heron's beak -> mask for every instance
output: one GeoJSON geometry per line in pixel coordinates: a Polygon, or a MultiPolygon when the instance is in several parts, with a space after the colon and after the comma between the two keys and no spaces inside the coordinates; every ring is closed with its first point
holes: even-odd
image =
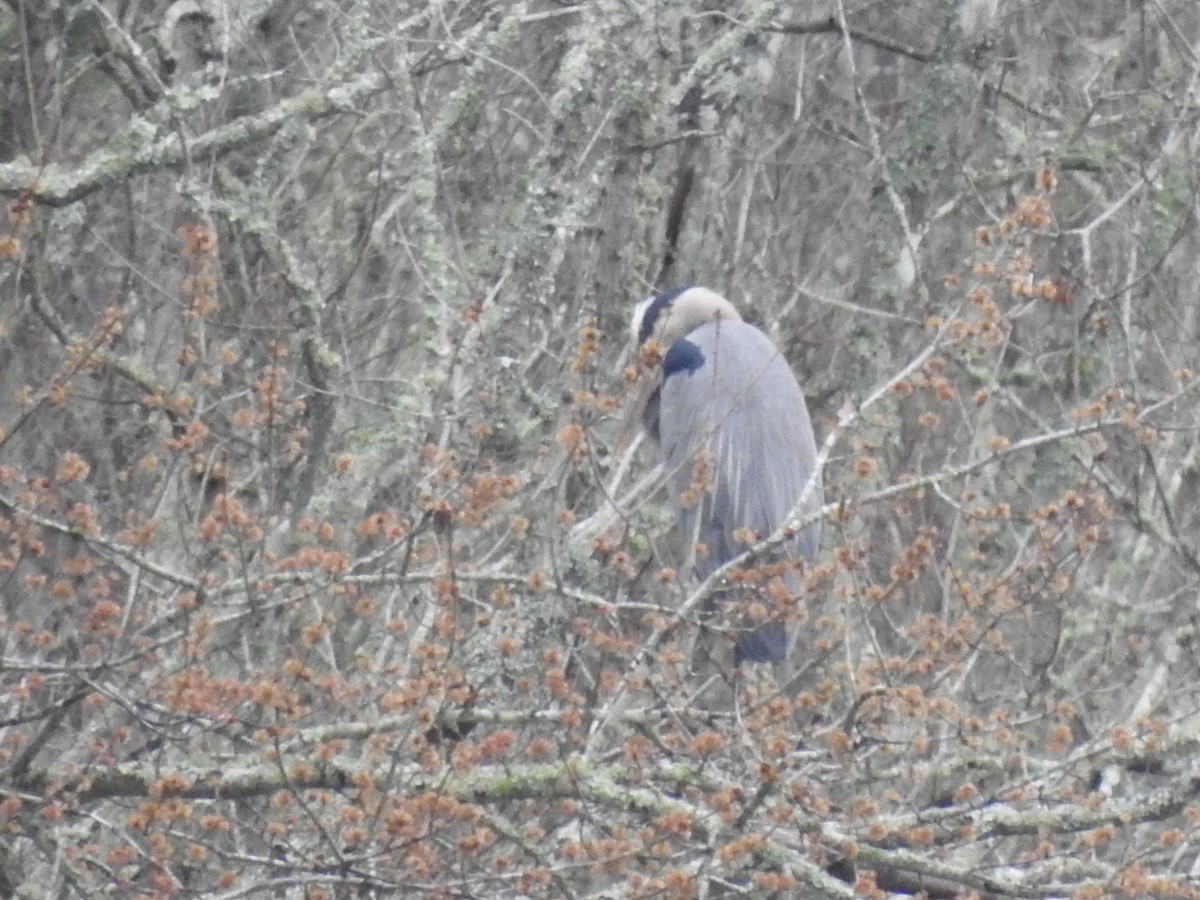
{"type": "MultiPolygon", "coordinates": [[[[624,417],[616,446],[617,453],[624,452],[635,435],[645,427],[649,410],[658,403],[658,386],[650,373],[644,373],[641,377],[637,392],[624,417]]],[[[654,420],[658,419],[655,411],[654,420]]]]}
{"type": "Polygon", "coordinates": [[[656,442],[658,438],[657,430],[660,377],[659,371],[662,358],[661,346],[652,339],[638,349],[634,365],[627,370],[626,377],[635,379],[638,387],[634,398],[623,420],[621,431],[616,446],[617,453],[624,452],[635,435],[643,428],[656,442]]]}

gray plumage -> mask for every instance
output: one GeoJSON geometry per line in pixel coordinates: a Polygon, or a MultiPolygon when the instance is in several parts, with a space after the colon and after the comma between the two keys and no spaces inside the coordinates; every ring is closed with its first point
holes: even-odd
{"type": "MultiPolygon", "coordinates": [[[[702,325],[686,337],[702,351],[706,362],[698,371],[677,371],[664,378],[659,404],[659,434],[665,463],[676,498],[690,486],[693,458],[704,449],[714,454],[714,485],[698,506],[684,507],[679,517],[683,534],[695,534],[708,546],[710,565],[698,565],[702,576],[746,549],[733,536],[738,529],[750,529],[765,538],[781,525],[807,485],[816,457],[816,446],[803,394],[788,364],[762,332],[742,321],[721,322],[702,325]]],[[[796,550],[809,559],[816,555],[819,525],[812,524],[797,538],[796,550]]]]}

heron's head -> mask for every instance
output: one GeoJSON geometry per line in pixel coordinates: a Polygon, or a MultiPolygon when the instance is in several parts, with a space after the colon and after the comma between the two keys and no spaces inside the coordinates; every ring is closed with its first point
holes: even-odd
{"type": "Polygon", "coordinates": [[[707,288],[695,286],[687,286],[661,293],[642,302],[635,309],[631,326],[631,334],[639,347],[653,337],[667,347],[700,326],[709,322],[720,320],[741,321],[741,316],[729,301],[707,288]]]}

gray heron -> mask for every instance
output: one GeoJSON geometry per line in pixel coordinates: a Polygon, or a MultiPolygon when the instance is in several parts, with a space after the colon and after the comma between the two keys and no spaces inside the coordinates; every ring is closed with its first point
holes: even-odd
{"type": "MultiPolygon", "coordinates": [[[[642,425],[660,447],[669,490],[678,508],[678,528],[688,550],[695,552],[695,572],[701,580],[745,550],[747,534],[765,539],[777,530],[804,496],[806,510],[822,504],[815,440],[803,393],[787,362],[763,331],[745,322],[731,302],[706,288],[692,286],[658,294],[637,305],[631,330],[639,348],[652,338],[660,343],[663,352],[660,372],[642,408],[642,425]]],[[[737,635],[734,662],[780,662],[788,656],[788,630],[780,621],[771,621],[737,635]]],[[[789,552],[811,561],[817,552],[821,526],[814,521],[784,542],[789,552]]]]}

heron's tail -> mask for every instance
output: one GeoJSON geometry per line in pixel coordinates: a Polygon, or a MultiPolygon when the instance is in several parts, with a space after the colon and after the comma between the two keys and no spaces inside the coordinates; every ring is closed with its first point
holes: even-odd
{"type": "Polygon", "coordinates": [[[739,666],[745,663],[781,662],[787,658],[789,641],[787,630],[782,622],[771,622],[758,627],[748,633],[738,637],[735,646],[735,665],[739,666]]]}

